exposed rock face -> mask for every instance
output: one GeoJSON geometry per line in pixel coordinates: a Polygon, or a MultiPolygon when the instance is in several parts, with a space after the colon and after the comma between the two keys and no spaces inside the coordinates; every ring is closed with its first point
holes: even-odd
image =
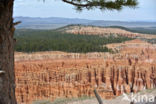
{"type": "MultiPolygon", "coordinates": [[[[104,58],[89,58],[85,56],[84,58],[65,58],[51,59],[31,60],[27,61],[23,60],[17,61],[15,65],[16,81],[16,95],[18,103],[23,103],[28,104],[35,100],[41,100],[48,99],[53,100],[60,97],[67,97],[69,98],[74,97],[78,97],[86,95],[89,96],[94,96],[93,91],[96,88],[99,93],[103,98],[108,99],[121,95],[123,92],[128,93],[133,92],[137,92],[146,89],[156,88],[156,47],[151,45],[147,47],[138,48],[137,45],[134,48],[134,44],[122,47],[119,54],[115,54],[110,57],[104,58]]],[[[140,45],[139,47],[141,47],[141,43],[140,45]]]]}
{"type": "Polygon", "coordinates": [[[17,62],[25,60],[26,61],[27,59],[27,61],[31,60],[29,61],[36,60],[46,60],[44,59],[48,60],[61,59],[70,59],[68,58],[73,59],[83,59],[85,58],[90,59],[94,59],[92,58],[97,59],[98,57],[98,59],[102,58],[101,59],[105,58],[105,59],[109,57],[111,57],[113,56],[108,53],[104,53],[100,52],[97,53],[97,52],[82,54],[83,53],[68,53],[55,51],[51,51],[49,52],[37,52],[29,54],[30,53],[24,53],[16,52],[15,55],[15,61],[17,62]]]}
{"type": "Polygon", "coordinates": [[[144,34],[134,33],[127,31],[123,29],[117,28],[106,28],[102,27],[88,26],[70,26],[68,27],[63,29],[62,31],[64,31],[68,33],[78,34],[91,35],[95,35],[108,36],[113,34],[118,35],[129,37],[135,38],[138,37],[142,38],[151,39],[156,38],[156,37],[155,35],[151,35],[147,34],[146,35],[144,34]]]}

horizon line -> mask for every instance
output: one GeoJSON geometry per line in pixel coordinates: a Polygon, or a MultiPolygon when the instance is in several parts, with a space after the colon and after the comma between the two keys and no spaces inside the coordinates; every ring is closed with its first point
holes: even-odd
{"type": "Polygon", "coordinates": [[[117,22],[115,21],[122,22],[156,22],[156,20],[150,20],[152,21],[148,20],[100,20],[102,19],[96,20],[92,19],[78,18],[72,18],[68,17],[70,18],[64,17],[57,17],[53,16],[47,17],[43,17],[35,16],[37,17],[29,16],[13,16],[13,18],[20,18],[18,17],[27,18],[39,18],[43,19],[54,18],[69,19],[76,19],[83,20],[96,21],[108,21],[117,22]]]}

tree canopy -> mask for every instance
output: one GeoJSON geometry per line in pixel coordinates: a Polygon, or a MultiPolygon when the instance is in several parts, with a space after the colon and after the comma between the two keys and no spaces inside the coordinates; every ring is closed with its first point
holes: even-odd
{"type": "Polygon", "coordinates": [[[110,10],[121,10],[123,6],[124,7],[125,6],[130,7],[134,7],[138,4],[137,0],[62,0],[62,1],[67,3],[70,4],[74,5],[78,10],[81,10],[85,8],[86,9],[92,9],[97,8],[103,10],[107,9],[110,10]]]}
{"type": "Polygon", "coordinates": [[[90,35],[81,34],[75,35],[76,34],[65,33],[53,30],[39,30],[21,29],[17,29],[15,32],[15,37],[17,41],[15,46],[15,50],[19,52],[29,52],[48,51],[55,51],[74,52],[82,53],[93,52],[112,52],[112,50],[108,49],[106,46],[106,44],[116,43],[120,43],[128,40],[132,40],[132,38],[124,37],[118,34],[113,34],[101,36],[95,35],[94,34],[90,35]]]}

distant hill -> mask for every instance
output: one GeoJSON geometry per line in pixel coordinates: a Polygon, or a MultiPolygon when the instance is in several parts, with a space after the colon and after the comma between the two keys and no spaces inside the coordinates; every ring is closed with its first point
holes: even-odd
{"type": "Polygon", "coordinates": [[[126,37],[137,38],[145,40],[149,40],[149,42],[155,43],[156,35],[156,30],[152,31],[149,29],[148,32],[146,28],[144,31],[144,27],[140,28],[136,28],[132,29],[133,28],[128,28],[120,26],[104,26],[106,27],[98,26],[93,26],[89,25],[91,26],[81,25],[69,25],[59,28],[55,29],[55,31],[65,33],[80,34],[87,35],[91,35],[106,36],[106,37],[111,35],[116,36],[118,35],[126,37]],[[152,32],[154,33],[152,35],[151,31],[152,32]]]}
{"type": "Polygon", "coordinates": [[[79,19],[77,18],[64,18],[56,17],[44,18],[34,17],[36,18],[30,17],[15,17],[15,21],[21,21],[23,22],[16,27],[16,28],[21,29],[21,28],[32,29],[54,29],[64,26],[71,24],[80,24],[85,25],[102,26],[120,26],[132,28],[136,27],[139,28],[143,28],[141,27],[147,28],[152,27],[156,27],[156,22],[134,22],[118,21],[112,21],[96,20],[79,19]]]}
{"type": "Polygon", "coordinates": [[[92,22],[91,25],[98,26],[117,26],[130,27],[155,27],[156,26],[156,22],[146,22],[142,21],[144,22],[138,21],[134,22],[122,21],[108,21],[99,20],[92,22]]]}
{"type": "Polygon", "coordinates": [[[42,18],[36,17],[37,18],[27,17],[15,17],[15,21],[22,21],[22,23],[17,26],[18,30],[19,28],[22,29],[20,28],[33,29],[54,29],[64,26],[71,24],[87,24],[92,22],[92,20],[78,19],[61,18],[57,17],[46,18],[42,18]]]}

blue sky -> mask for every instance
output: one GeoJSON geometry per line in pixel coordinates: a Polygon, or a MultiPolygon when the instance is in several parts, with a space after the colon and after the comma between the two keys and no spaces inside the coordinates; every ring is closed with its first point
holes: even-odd
{"type": "Polygon", "coordinates": [[[76,11],[73,6],[65,3],[61,2],[61,0],[46,0],[46,2],[44,4],[42,0],[15,0],[14,7],[14,17],[18,16],[35,17],[57,17],[76,18],[88,19],[97,20],[111,20],[130,21],[156,21],[156,0],[138,0],[139,4],[136,9],[127,8],[127,7],[120,11],[111,11],[105,10],[107,11],[102,11],[97,9],[86,11],[88,10],[84,10],[81,12],[76,11]]]}

